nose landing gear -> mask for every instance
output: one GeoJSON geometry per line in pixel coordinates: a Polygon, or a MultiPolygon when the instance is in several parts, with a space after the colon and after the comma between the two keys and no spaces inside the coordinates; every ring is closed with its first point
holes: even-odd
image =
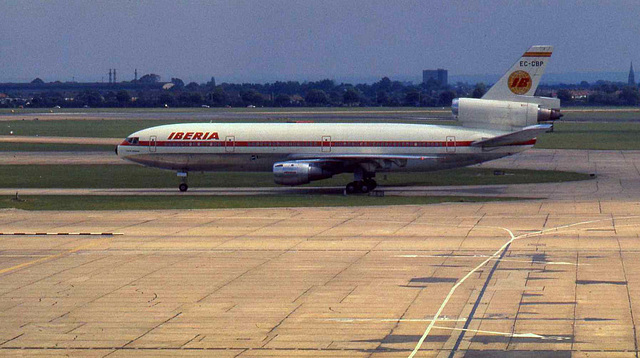
{"type": "Polygon", "coordinates": [[[178,173],[177,171],[177,176],[181,178],[182,181],[178,188],[181,192],[185,192],[188,190],[187,177],[187,172],[185,171],[179,171],[178,173]]]}

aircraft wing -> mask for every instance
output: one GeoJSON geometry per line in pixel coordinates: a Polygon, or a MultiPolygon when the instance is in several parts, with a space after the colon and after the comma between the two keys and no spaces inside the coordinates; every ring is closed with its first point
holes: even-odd
{"type": "Polygon", "coordinates": [[[552,128],[552,124],[540,124],[538,125],[528,126],[519,131],[495,137],[489,139],[479,140],[471,143],[471,146],[478,147],[495,147],[513,145],[523,145],[534,139],[541,134],[547,132],[552,128]]]}

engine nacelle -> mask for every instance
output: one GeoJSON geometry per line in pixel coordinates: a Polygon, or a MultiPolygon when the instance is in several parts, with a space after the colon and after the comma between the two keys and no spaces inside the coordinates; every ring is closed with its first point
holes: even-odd
{"type": "Polygon", "coordinates": [[[463,126],[478,128],[484,128],[504,130],[516,130],[543,122],[548,122],[558,119],[562,116],[559,109],[552,109],[542,108],[540,104],[533,102],[519,102],[465,98],[458,98],[453,101],[452,106],[452,111],[455,118],[462,122],[463,126]]]}
{"type": "Polygon", "coordinates": [[[322,168],[316,164],[303,162],[278,162],[273,165],[274,180],[276,184],[285,185],[299,185],[306,184],[312,181],[324,179],[332,177],[334,173],[322,168]]]}

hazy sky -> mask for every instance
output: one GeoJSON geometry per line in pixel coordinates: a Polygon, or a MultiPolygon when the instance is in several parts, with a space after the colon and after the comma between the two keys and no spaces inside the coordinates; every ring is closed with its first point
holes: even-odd
{"type": "Polygon", "coordinates": [[[555,51],[547,70],[552,73],[598,71],[626,71],[632,59],[640,71],[640,1],[427,1],[352,1],[261,0],[253,1],[44,1],[0,0],[0,81],[29,81],[37,76],[49,81],[59,80],[106,81],[108,68],[117,68],[119,81],[132,79],[135,67],[139,74],[158,73],[164,81],[177,76],[186,81],[206,82],[213,75],[219,83],[225,81],[315,80],[325,78],[340,80],[377,78],[382,76],[411,77],[418,83],[423,69],[440,67],[449,69],[450,75],[471,74],[501,74],[532,44],[555,45],[555,51]]]}

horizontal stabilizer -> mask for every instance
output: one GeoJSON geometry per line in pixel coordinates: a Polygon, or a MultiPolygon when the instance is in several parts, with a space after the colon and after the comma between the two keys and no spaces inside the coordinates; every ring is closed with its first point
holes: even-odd
{"type": "Polygon", "coordinates": [[[517,100],[524,103],[533,103],[538,104],[541,108],[554,109],[559,109],[561,106],[560,100],[557,98],[537,96],[517,96],[517,100]]]}
{"type": "Polygon", "coordinates": [[[553,126],[550,124],[540,124],[526,127],[519,131],[488,139],[473,142],[470,146],[479,147],[496,147],[514,145],[528,145],[531,140],[544,133],[549,131],[553,126]]]}

